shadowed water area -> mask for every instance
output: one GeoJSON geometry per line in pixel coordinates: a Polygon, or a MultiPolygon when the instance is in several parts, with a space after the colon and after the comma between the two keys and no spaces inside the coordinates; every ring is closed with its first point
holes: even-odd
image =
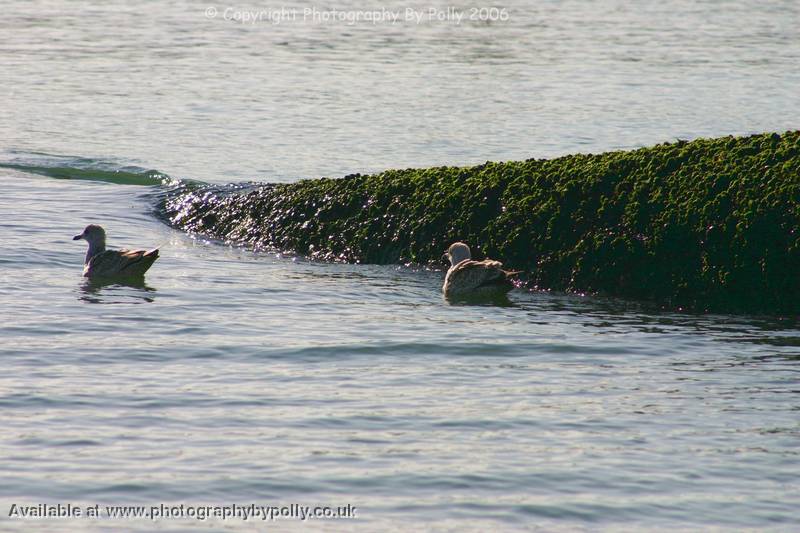
{"type": "MultiPolygon", "coordinates": [[[[170,229],[156,210],[164,196],[196,180],[211,183],[281,182],[395,168],[474,163],[636,147],[680,138],[797,129],[798,8],[793,2],[661,3],[630,9],[623,2],[509,3],[510,21],[493,23],[369,25],[320,24],[242,25],[203,14],[207,6],[184,2],[78,4],[54,0],[10,3],[0,21],[0,85],[9,103],[0,114],[0,280],[0,425],[0,530],[115,530],[263,528],[261,522],[176,520],[29,520],[7,516],[11,504],[287,504],[356,506],[358,519],[312,523],[333,530],[477,530],[700,529],[706,527],[784,531],[798,522],[800,335],[792,318],[671,313],[616,299],[515,290],[504,305],[449,305],[440,295],[443,272],[418,267],[334,264],[267,250],[256,252],[170,229]],[[85,245],[70,239],[91,221],[105,226],[110,247],[163,247],[145,282],[98,284],[80,277],[85,245]]],[[[303,529],[309,525],[285,519],[269,526],[303,529]]]]}

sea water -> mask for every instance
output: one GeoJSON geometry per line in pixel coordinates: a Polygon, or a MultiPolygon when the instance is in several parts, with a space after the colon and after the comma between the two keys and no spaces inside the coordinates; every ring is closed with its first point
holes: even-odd
{"type": "Polygon", "coordinates": [[[179,179],[209,182],[286,181],[413,166],[452,165],[629,148],[681,138],[797,129],[800,44],[798,5],[791,1],[670,2],[552,1],[482,4],[409,2],[313,4],[10,0],[0,16],[0,281],[0,530],[110,530],[204,527],[212,530],[321,527],[330,530],[703,529],[791,530],[799,523],[800,335],[794,318],[684,314],[596,296],[512,291],[509,305],[449,305],[440,295],[443,272],[416,267],[318,263],[281,251],[252,252],[170,229],[159,217],[157,202],[179,179]],[[80,277],[85,243],[70,240],[90,221],[105,226],[111,247],[161,247],[161,256],[142,283],[102,285],[80,277]],[[344,12],[354,19],[287,20],[243,14],[307,9],[344,12]],[[368,9],[463,14],[425,20],[354,20],[368,9]],[[353,517],[301,519],[302,506],[356,509],[353,517]],[[110,518],[115,506],[140,506],[149,513],[139,518],[110,518]],[[80,509],[83,516],[36,518],[58,504],[80,509]],[[470,11],[498,7],[496,18],[469,20],[470,11]]]}

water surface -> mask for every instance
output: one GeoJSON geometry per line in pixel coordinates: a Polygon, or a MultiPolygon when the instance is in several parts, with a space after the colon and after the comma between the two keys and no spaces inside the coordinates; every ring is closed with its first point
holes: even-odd
{"type": "MultiPolygon", "coordinates": [[[[623,148],[681,138],[797,128],[798,7],[792,2],[590,2],[508,2],[508,22],[454,25],[239,24],[205,16],[203,3],[154,1],[143,5],[11,0],[0,19],[0,85],[6,102],[0,114],[0,310],[0,503],[0,529],[152,530],[152,521],[27,521],[7,517],[11,503],[140,504],[355,505],[358,519],[312,523],[333,530],[472,530],[723,529],[790,530],[798,523],[800,335],[793,319],[764,317],[677,314],[599,297],[513,291],[508,305],[449,305],[439,294],[443,273],[412,267],[316,263],[278,252],[256,253],[171,230],[154,213],[163,175],[211,182],[274,181],[435,164],[461,164],[623,148]],[[70,240],[89,221],[105,225],[111,246],[162,246],[162,255],[142,284],[97,286],[80,277],[84,243],[70,240]]],[[[262,523],[162,520],[158,528],[262,529],[262,523]]],[[[278,528],[304,527],[287,519],[278,528]]]]}

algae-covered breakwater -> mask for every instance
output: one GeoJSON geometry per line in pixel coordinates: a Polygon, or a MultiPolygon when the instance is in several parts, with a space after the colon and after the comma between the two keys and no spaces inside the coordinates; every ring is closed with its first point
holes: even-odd
{"type": "Polygon", "coordinates": [[[319,259],[369,263],[436,262],[448,244],[457,239],[470,243],[477,254],[500,259],[510,268],[525,270],[532,287],[571,291],[594,292],[650,300],[669,307],[734,312],[800,313],[800,130],[786,133],[683,141],[634,150],[462,167],[392,170],[373,175],[353,175],[338,179],[312,179],[290,184],[266,185],[238,192],[214,189],[187,191],[166,201],[166,214],[175,226],[233,242],[294,251],[319,259]]]}

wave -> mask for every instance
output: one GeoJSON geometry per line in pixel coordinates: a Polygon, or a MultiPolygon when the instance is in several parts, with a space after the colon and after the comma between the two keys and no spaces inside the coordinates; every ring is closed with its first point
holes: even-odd
{"type": "Polygon", "coordinates": [[[0,161],[0,167],[57,179],[95,181],[123,185],[146,186],[167,186],[173,188],[179,185],[193,184],[200,185],[201,183],[194,180],[180,180],[173,178],[162,172],[152,169],[147,169],[133,165],[122,165],[117,162],[107,160],[74,156],[58,155],[39,152],[26,152],[12,151],[10,160],[0,161]]]}

